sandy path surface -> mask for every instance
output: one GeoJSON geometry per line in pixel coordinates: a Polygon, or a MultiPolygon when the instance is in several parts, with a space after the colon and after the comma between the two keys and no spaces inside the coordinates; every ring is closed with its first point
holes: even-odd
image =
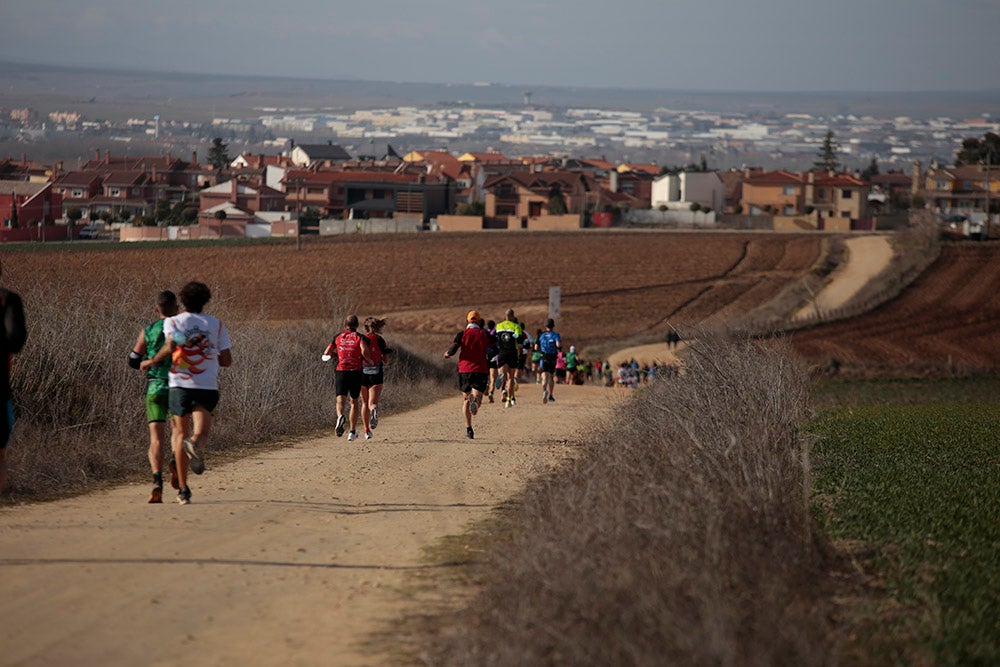
{"type": "Polygon", "coordinates": [[[0,519],[0,665],[384,665],[388,659],[363,646],[369,634],[404,611],[408,602],[397,590],[409,570],[449,566],[423,560],[422,548],[480,518],[522,488],[526,481],[566,455],[568,444],[627,392],[590,386],[558,387],[556,404],[542,405],[536,385],[525,385],[518,407],[505,411],[499,404],[487,404],[476,418],[476,440],[465,439],[458,395],[414,412],[383,416],[373,441],[346,442],[346,438],[325,437],[215,468],[209,455],[206,474],[192,478],[193,503],[178,506],[168,486],[164,505],[146,505],[147,485],[129,485],[64,501],[3,509],[0,519]]]}
{"type": "Polygon", "coordinates": [[[863,288],[869,280],[876,276],[884,269],[888,267],[893,255],[892,247],[889,238],[884,235],[869,235],[849,238],[846,242],[848,253],[847,261],[835,270],[830,280],[815,296],[813,302],[802,308],[793,316],[796,318],[807,317],[818,311],[829,311],[843,306],[863,288]]]}

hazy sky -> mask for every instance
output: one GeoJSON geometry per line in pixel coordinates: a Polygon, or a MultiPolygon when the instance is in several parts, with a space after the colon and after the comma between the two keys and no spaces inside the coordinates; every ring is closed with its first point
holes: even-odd
{"type": "Polygon", "coordinates": [[[555,85],[738,91],[1000,90],[1000,0],[362,0],[354,3],[341,0],[105,0],[68,4],[63,0],[4,0],[0,12],[0,60],[172,71],[449,83],[492,82],[520,85],[555,85]]]}

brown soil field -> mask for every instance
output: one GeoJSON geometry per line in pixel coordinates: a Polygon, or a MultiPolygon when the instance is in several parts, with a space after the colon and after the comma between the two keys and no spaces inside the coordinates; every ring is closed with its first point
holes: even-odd
{"type": "Polygon", "coordinates": [[[664,332],[667,323],[680,327],[740,315],[773,298],[789,283],[810,270],[823,250],[819,236],[722,233],[675,233],[596,230],[564,233],[508,233],[379,235],[305,238],[298,252],[292,242],[206,245],[180,243],[157,245],[76,243],[3,254],[4,281],[15,289],[27,282],[93,285],[96,291],[124,283],[151,296],[163,288],[177,289],[188,280],[201,280],[213,288],[213,308],[235,318],[254,317],[277,321],[323,319],[342,316],[345,302],[362,317],[373,315],[389,317],[387,334],[423,336],[447,347],[447,336],[462,327],[467,310],[477,308],[488,319],[502,320],[505,309],[512,306],[531,331],[542,327],[547,313],[549,286],[561,287],[561,315],[556,327],[568,341],[581,346],[664,332]]]}
{"type": "Polygon", "coordinates": [[[996,371],[1000,366],[1000,243],[945,245],[936,262],[897,298],[862,316],[797,332],[791,337],[794,347],[807,358],[819,362],[834,360],[845,366],[878,371],[890,368],[900,368],[937,370],[941,366],[996,371]]]}
{"type": "MultiPolygon", "coordinates": [[[[284,321],[340,318],[348,307],[359,314],[389,317],[386,335],[411,339],[424,350],[443,350],[471,307],[488,319],[502,319],[505,309],[512,306],[531,331],[542,326],[547,312],[549,286],[561,286],[561,314],[557,327],[569,344],[610,347],[658,339],[668,324],[681,328],[706,322],[730,320],[763,305],[810,271],[822,252],[823,236],[744,233],[694,233],[592,230],[579,232],[376,235],[303,239],[301,251],[290,241],[240,244],[61,244],[3,252],[3,282],[15,289],[31,283],[91,285],[98,300],[102,289],[116,289],[123,284],[148,295],[196,279],[208,283],[216,296],[211,307],[231,317],[284,321]]],[[[988,370],[1000,368],[1000,244],[946,245],[936,263],[898,298],[861,317],[796,332],[791,338],[798,351],[812,361],[870,368],[955,365],[988,370]]]]}

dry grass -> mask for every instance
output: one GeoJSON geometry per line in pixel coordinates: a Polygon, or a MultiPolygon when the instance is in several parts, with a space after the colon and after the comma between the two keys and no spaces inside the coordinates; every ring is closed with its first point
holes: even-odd
{"type": "MultiPolygon", "coordinates": [[[[29,327],[29,343],[15,359],[12,381],[18,422],[9,454],[11,472],[3,498],[5,502],[38,499],[82,491],[103,484],[148,477],[148,430],[145,417],[145,375],[126,366],[126,357],[140,329],[153,319],[152,304],[156,294],[139,294],[124,277],[90,285],[63,283],[11,285],[24,297],[29,327]]],[[[221,403],[208,448],[212,456],[226,451],[236,455],[332,427],[336,417],[332,367],[319,361],[320,354],[350,309],[347,298],[328,307],[334,315],[329,322],[295,322],[278,325],[260,320],[235,320],[226,311],[225,299],[213,299],[205,310],[226,322],[233,342],[234,365],[220,372],[221,403]]],[[[452,379],[452,374],[394,345],[398,353],[388,368],[382,406],[389,411],[399,411],[439,396],[452,379]]],[[[179,279],[164,283],[180,289],[179,279]]]]}
{"type": "Polygon", "coordinates": [[[824,593],[824,556],[813,531],[808,504],[809,443],[797,431],[807,415],[808,378],[785,346],[776,342],[732,344],[705,340],[692,345],[685,376],[652,385],[591,436],[575,460],[557,473],[532,485],[517,504],[483,532],[487,548],[472,568],[477,592],[468,609],[446,612],[434,625],[433,650],[419,659],[432,664],[525,665],[565,664],[584,665],[818,665],[830,663],[833,649],[824,593]]]}

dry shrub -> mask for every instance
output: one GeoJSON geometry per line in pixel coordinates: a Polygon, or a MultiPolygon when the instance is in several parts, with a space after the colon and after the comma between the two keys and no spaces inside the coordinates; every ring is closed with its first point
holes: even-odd
{"type": "Polygon", "coordinates": [[[558,473],[530,487],[513,512],[493,531],[494,547],[477,573],[483,586],[469,608],[447,618],[430,662],[446,664],[509,665],[571,664],[606,665],[718,664],[723,665],[811,665],[831,662],[826,613],[821,592],[823,558],[814,541],[807,501],[808,446],[797,430],[806,415],[808,377],[785,346],[776,342],[730,344],[703,340],[692,345],[685,376],[656,382],[593,434],[579,456],[558,473]]]}
{"type": "MultiPolygon", "coordinates": [[[[152,321],[155,294],[138,294],[125,278],[106,278],[90,284],[34,284],[21,280],[10,284],[24,299],[29,331],[28,345],[14,360],[12,380],[17,420],[8,458],[11,467],[4,500],[42,498],[84,490],[94,485],[149,476],[147,453],[149,440],[144,401],[145,374],[127,367],[126,357],[142,327],[152,321]]],[[[329,323],[271,323],[259,319],[236,321],[227,312],[227,298],[213,287],[213,298],[205,310],[221,318],[229,329],[233,345],[234,365],[219,372],[221,402],[208,447],[209,453],[270,444],[333,426],[336,417],[332,365],[319,361],[324,347],[340,328],[347,302],[330,304],[335,315],[329,323]]],[[[387,367],[386,389],[381,404],[386,414],[438,397],[452,376],[440,364],[435,365],[398,348],[394,362],[387,367]]],[[[178,290],[182,281],[163,281],[178,290]]]]}

